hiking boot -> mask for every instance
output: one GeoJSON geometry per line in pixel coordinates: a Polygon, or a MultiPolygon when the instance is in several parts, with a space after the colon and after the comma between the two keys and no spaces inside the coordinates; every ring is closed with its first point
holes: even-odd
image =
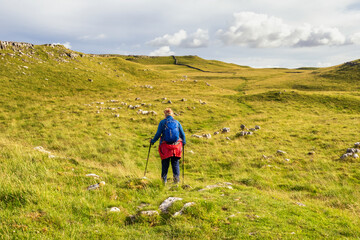
{"type": "Polygon", "coordinates": [[[178,177],[174,177],[174,183],[177,184],[180,182],[180,178],[178,177]]]}

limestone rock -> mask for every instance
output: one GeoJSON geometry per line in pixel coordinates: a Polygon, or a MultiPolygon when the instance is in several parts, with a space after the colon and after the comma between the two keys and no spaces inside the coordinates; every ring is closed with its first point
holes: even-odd
{"type": "Polygon", "coordinates": [[[230,132],[230,128],[225,127],[221,129],[222,134],[223,133],[227,133],[230,132]]]}
{"type": "Polygon", "coordinates": [[[202,138],[202,136],[194,134],[192,135],[191,136],[191,137],[200,138],[202,138]]]}
{"type": "Polygon", "coordinates": [[[286,154],[286,152],[281,150],[277,150],[277,154],[284,155],[286,154]]]}
{"type": "Polygon", "coordinates": [[[211,138],[211,134],[209,133],[201,135],[205,138],[210,139],[211,138]]]}
{"type": "Polygon", "coordinates": [[[162,212],[166,213],[171,206],[172,206],[174,202],[183,200],[182,198],[174,197],[171,197],[167,198],[167,199],[163,201],[159,207],[159,208],[162,212]]]}
{"type": "Polygon", "coordinates": [[[175,217],[182,215],[185,210],[186,209],[196,204],[194,203],[196,202],[189,202],[185,204],[184,205],[180,211],[177,212],[172,216],[175,217]]]}
{"type": "Polygon", "coordinates": [[[113,207],[108,211],[113,212],[120,212],[120,209],[117,207],[113,207]]]}

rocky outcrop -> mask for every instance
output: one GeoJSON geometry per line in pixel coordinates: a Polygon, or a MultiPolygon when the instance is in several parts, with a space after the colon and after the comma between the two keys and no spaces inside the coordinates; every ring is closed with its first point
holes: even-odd
{"type": "Polygon", "coordinates": [[[13,48],[14,50],[25,49],[23,48],[29,49],[27,48],[34,49],[34,45],[29,43],[20,42],[4,41],[0,41],[0,49],[5,49],[9,47],[13,48]]]}

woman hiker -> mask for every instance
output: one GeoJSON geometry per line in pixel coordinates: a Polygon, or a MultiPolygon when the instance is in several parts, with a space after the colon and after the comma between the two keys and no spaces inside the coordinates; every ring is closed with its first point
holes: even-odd
{"type": "Polygon", "coordinates": [[[170,162],[172,167],[174,183],[178,183],[180,180],[180,172],[179,161],[182,155],[182,146],[186,144],[185,134],[181,125],[178,121],[173,118],[174,113],[171,108],[164,109],[165,119],[161,120],[158,127],[157,132],[152,140],[151,138],[149,143],[154,144],[160,137],[159,152],[160,156],[162,160],[162,171],[161,176],[162,180],[166,185],[167,179],[167,175],[170,162]]]}

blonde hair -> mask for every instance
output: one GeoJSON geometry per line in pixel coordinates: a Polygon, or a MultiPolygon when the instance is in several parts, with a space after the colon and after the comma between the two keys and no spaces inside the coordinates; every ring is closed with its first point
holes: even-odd
{"type": "Polygon", "coordinates": [[[171,108],[167,108],[164,110],[164,114],[167,116],[173,116],[174,114],[173,110],[171,108]]]}

